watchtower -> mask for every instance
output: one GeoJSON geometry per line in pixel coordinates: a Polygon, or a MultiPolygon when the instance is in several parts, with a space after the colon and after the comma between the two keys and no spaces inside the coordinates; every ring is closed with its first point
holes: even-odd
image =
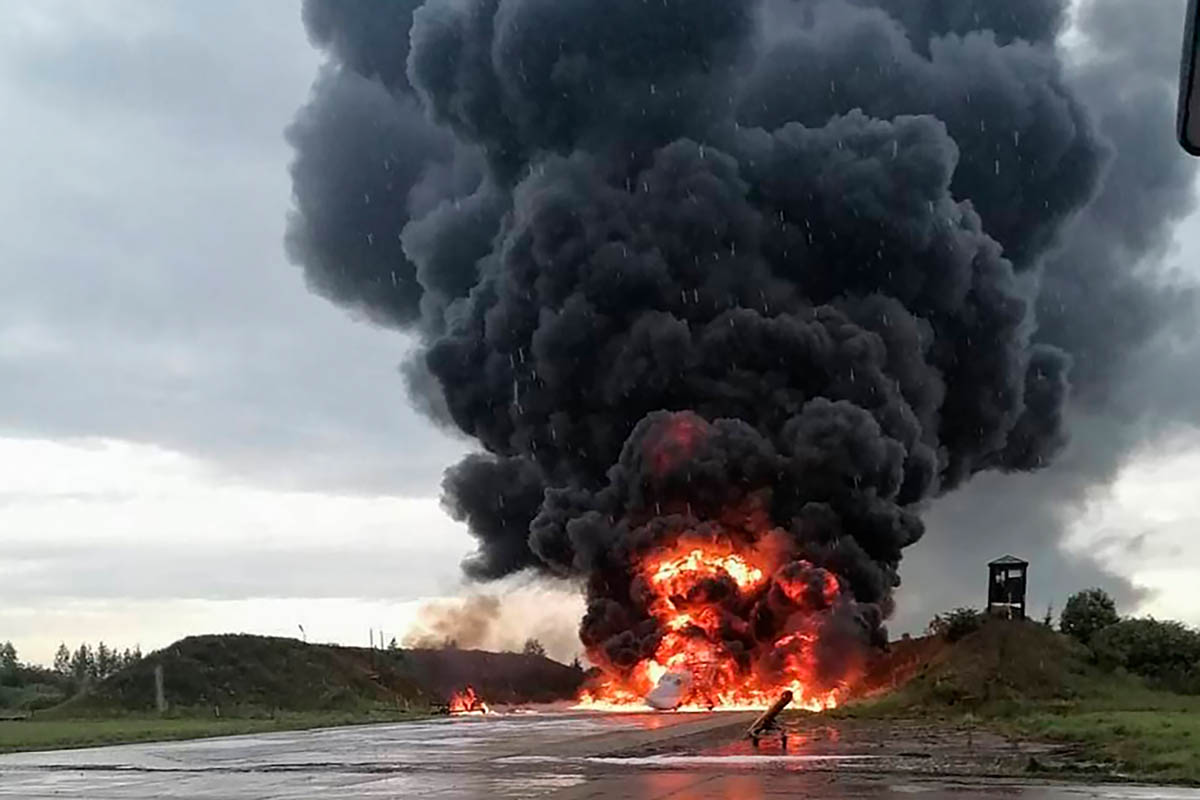
{"type": "Polygon", "coordinates": [[[1010,555],[1006,555],[989,563],[988,613],[1011,619],[1026,619],[1026,595],[1028,562],[1010,555]]]}

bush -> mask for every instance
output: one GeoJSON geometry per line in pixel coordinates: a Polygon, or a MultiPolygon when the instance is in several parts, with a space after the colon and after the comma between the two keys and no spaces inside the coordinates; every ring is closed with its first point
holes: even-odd
{"type": "Polygon", "coordinates": [[[1124,620],[1108,626],[1096,633],[1091,642],[1092,649],[1100,664],[1109,668],[1120,667],[1147,678],[1172,690],[1200,693],[1200,632],[1175,621],[1161,621],[1150,618],[1124,620]]]}
{"type": "Polygon", "coordinates": [[[968,608],[958,608],[944,614],[936,615],[929,623],[928,630],[930,634],[940,636],[949,642],[955,642],[961,639],[980,628],[984,621],[984,615],[974,609],[968,608]]]}
{"type": "Polygon", "coordinates": [[[1089,644],[1093,636],[1104,628],[1119,622],[1114,600],[1105,592],[1097,587],[1075,593],[1067,601],[1060,618],[1060,630],[1085,644],[1089,644]]]}

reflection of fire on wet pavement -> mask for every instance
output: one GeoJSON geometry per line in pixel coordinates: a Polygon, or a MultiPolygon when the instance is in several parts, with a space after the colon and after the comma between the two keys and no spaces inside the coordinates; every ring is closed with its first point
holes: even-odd
{"type": "Polygon", "coordinates": [[[1059,745],[1011,739],[972,725],[910,721],[833,720],[815,715],[785,715],[781,722],[784,736],[762,736],[757,745],[747,738],[713,734],[670,741],[646,749],[638,756],[671,759],[699,757],[706,759],[728,759],[722,763],[815,770],[831,768],[910,774],[967,775],[1028,775],[1031,766],[1046,768],[1068,763],[1072,751],[1059,745]]]}
{"type": "MultiPolygon", "coordinates": [[[[973,734],[968,748],[962,728],[937,729],[912,723],[886,724],[789,716],[784,721],[790,732],[785,750],[765,739],[757,753],[742,737],[754,714],[605,714],[551,712],[457,716],[401,724],[0,756],[0,799],[13,800],[247,800],[320,797],[324,800],[361,800],[378,797],[437,797],[441,800],[639,800],[748,800],[781,796],[805,798],[887,798],[919,791],[926,800],[997,796],[1049,800],[1082,796],[1071,786],[987,777],[947,779],[928,774],[939,768],[959,769],[970,748],[987,764],[987,754],[1003,754],[1008,743],[973,734]],[[934,755],[922,759],[904,750],[922,746],[934,755]]],[[[1144,790],[1091,786],[1087,797],[1123,800],[1168,796],[1180,800],[1200,800],[1196,790],[1144,790]]]]}

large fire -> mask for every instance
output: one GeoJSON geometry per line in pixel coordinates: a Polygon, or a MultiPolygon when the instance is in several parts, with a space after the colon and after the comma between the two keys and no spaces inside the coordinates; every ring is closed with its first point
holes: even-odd
{"type": "Polygon", "coordinates": [[[677,710],[742,709],[767,707],[785,690],[793,692],[796,707],[816,711],[834,708],[845,695],[844,683],[830,687],[828,678],[819,679],[816,646],[822,625],[842,590],[835,575],[801,560],[780,558],[765,547],[738,547],[729,542],[691,541],[683,536],[675,546],[645,558],[636,567],[635,588],[661,632],[655,652],[627,670],[605,669],[605,677],[586,688],[581,696],[580,707],[615,710],[646,708],[646,698],[665,677],[675,676],[680,694],[677,710]],[[769,641],[757,641],[751,627],[758,608],[769,603],[789,609],[784,633],[769,641]]]}

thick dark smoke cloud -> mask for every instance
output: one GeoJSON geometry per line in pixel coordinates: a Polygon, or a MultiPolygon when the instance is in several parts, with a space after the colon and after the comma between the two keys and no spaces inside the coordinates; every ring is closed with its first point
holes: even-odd
{"type": "Polygon", "coordinates": [[[410,75],[434,116],[466,140],[481,143],[498,173],[510,178],[535,161],[539,149],[566,152],[579,148],[618,158],[702,129],[728,113],[730,72],[747,43],[754,24],[753,3],[723,0],[692,0],[685,8],[677,2],[651,3],[619,0],[602,7],[592,0],[546,0],[516,3],[490,0],[483,2],[427,2],[415,15],[410,75]]]}
{"type": "Polygon", "coordinates": [[[488,250],[506,199],[486,182],[480,149],[455,139],[448,131],[432,123],[422,111],[407,76],[409,33],[417,0],[314,0],[303,5],[303,17],[312,41],[332,57],[315,82],[311,98],[286,133],[297,154],[292,171],[296,207],[285,240],[290,257],[303,266],[311,289],[384,325],[439,332],[446,308],[478,282],[474,262],[488,250]]]}
{"type": "Polygon", "coordinates": [[[361,76],[378,79],[391,90],[406,91],[410,89],[407,73],[409,38],[413,13],[425,0],[316,0],[302,4],[303,22],[313,44],[328,51],[333,59],[361,76]]]}
{"type": "Polygon", "coordinates": [[[931,41],[947,34],[965,35],[979,31],[987,31],[994,35],[999,44],[1006,45],[1018,40],[1042,44],[1051,43],[1066,22],[1067,4],[1059,0],[1010,0],[1004,3],[966,2],[959,0],[909,0],[897,3],[885,3],[878,0],[854,0],[857,6],[884,8],[904,26],[916,49],[923,54],[929,54],[931,41]]]}
{"type": "MultiPolygon", "coordinates": [[[[426,405],[484,448],[446,474],[445,503],[480,542],[465,568],[472,577],[493,578],[531,567],[584,580],[591,603],[583,640],[618,665],[651,647],[656,635],[628,574],[639,554],[674,541],[683,530],[746,539],[767,534],[787,553],[840,575],[859,621],[875,635],[892,606],[901,553],[923,535],[918,511],[975,475],[1041,470],[1067,443],[1068,396],[1076,391],[1090,414],[1104,411],[1109,390],[1164,324],[1160,309],[1188,307],[1133,267],[1161,251],[1170,223],[1189,205],[1190,177],[1174,178],[1168,157],[1136,151],[1134,116],[1161,110],[1154,80],[1120,79],[1120,100],[1100,95],[1123,68],[1142,76],[1160,68],[1130,55],[1075,74],[1065,71],[1054,38],[1065,23],[1064,2],[752,0],[427,0],[421,3],[307,1],[304,14],[312,39],[331,56],[288,136],[297,150],[288,248],[315,290],[384,324],[412,330],[425,342],[424,360],[407,369],[426,405]],[[1097,305],[1115,305],[1117,324],[1098,332],[1097,305]],[[1146,206],[1120,213],[1137,196],[1146,206]]],[[[1085,32],[1112,49],[1114,33],[1084,11],[1085,32]]],[[[978,519],[945,537],[980,548],[978,519]]],[[[1109,453],[1114,465],[1130,440],[1109,453]]]]}
{"type": "Polygon", "coordinates": [[[392,95],[382,83],[346,68],[325,67],[314,86],[314,101],[301,112],[286,134],[298,154],[292,170],[297,208],[285,241],[291,258],[305,265],[306,276],[314,291],[363,312],[377,322],[400,326],[412,325],[419,318],[422,289],[417,280],[417,268],[405,254],[401,235],[410,217],[410,191],[434,165],[446,164],[453,157],[454,145],[443,133],[426,121],[412,98],[392,95]]]}

